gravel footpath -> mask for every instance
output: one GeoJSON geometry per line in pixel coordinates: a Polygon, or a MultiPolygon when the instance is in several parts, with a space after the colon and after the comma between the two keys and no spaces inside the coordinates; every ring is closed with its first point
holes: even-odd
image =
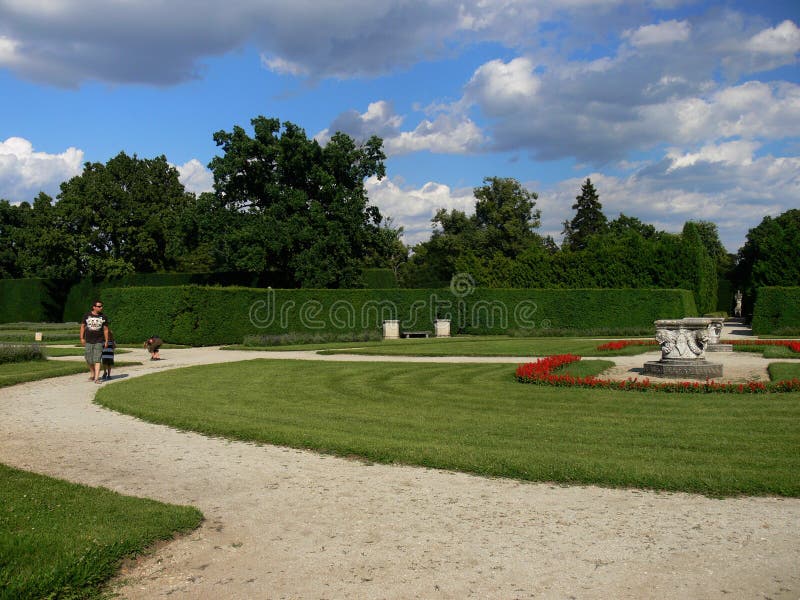
{"type": "MultiPolygon", "coordinates": [[[[583,598],[800,598],[800,499],[762,498],[713,499],[687,494],[526,483],[411,467],[376,465],[285,448],[227,441],[151,424],[95,406],[91,401],[97,387],[81,375],[0,388],[0,463],[124,493],[198,507],[207,517],[199,529],[126,566],[112,587],[124,598],[583,598]]],[[[127,378],[170,368],[260,357],[335,360],[442,360],[368,357],[320,357],[310,353],[253,353],[202,348],[164,351],[165,360],[117,370],[127,378]]],[[[620,370],[635,368],[650,357],[616,358],[620,370]]],[[[762,367],[767,361],[747,354],[746,361],[762,367]]],[[[141,360],[141,350],[119,360],[141,360]]],[[[514,363],[526,359],[488,359],[514,363]]],[[[468,362],[487,359],[447,359],[468,362]]]]}

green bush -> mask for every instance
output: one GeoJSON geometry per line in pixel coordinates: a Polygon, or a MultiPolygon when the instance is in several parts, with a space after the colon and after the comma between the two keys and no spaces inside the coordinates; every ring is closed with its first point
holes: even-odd
{"type": "Polygon", "coordinates": [[[330,333],[306,333],[300,332],[283,334],[249,335],[244,338],[242,345],[252,347],[284,346],[291,345],[336,343],[341,342],[359,342],[382,341],[382,332],[374,331],[362,331],[364,332],[330,333]]]}
{"type": "Polygon", "coordinates": [[[32,279],[0,279],[0,323],[12,323],[25,321],[40,322],[58,322],[62,320],[61,308],[63,304],[68,284],[59,280],[30,278],[32,279]]]}
{"type": "Polygon", "coordinates": [[[36,344],[28,344],[24,345],[14,344],[4,344],[0,343],[0,364],[23,362],[38,360],[45,360],[45,357],[40,346],[36,344]]]}
{"type": "Polygon", "coordinates": [[[753,332],[758,335],[800,335],[800,287],[775,287],[763,287],[758,289],[754,309],[752,324],[753,332]]]}
{"type": "Polygon", "coordinates": [[[695,316],[697,312],[691,292],[680,290],[584,290],[475,289],[315,290],[305,289],[287,290],[178,286],[143,288],[111,288],[104,291],[105,312],[109,315],[117,340],[126,343],[142,341],[151,335],[158,335],[170,343],[197,345],[240,343],[247,336],[282,335],[292,333],[319,334],[360,334],[364,331],[381,331],[383,319],[398,319],[402,330],[432,330],[434,318],[450,318],[452,333],[503,334],[513,330],[567,330],[571,332],[651,330],[656,319],[695,316]]]}

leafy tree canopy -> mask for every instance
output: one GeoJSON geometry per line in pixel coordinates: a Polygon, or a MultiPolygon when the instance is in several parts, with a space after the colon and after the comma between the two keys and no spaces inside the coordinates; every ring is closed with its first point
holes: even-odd
{"type": "Polygon", "coordinates": [[[749,298],[753,298],[758,287],[767,286],[800,286],[800,213],[799,209],[791,209],[774,218],[769,216],[765,217],[759,225],[749,230],[744,246],[739,250],[735,271],[737,282],[749,298]]]}
{"type": "Polygon", "coordinates": [[[270,271],[289,274],[297,284],[306,287],[346,287],[359,285],[361,267],[369,260],[376,263],[376,255],[384,256],[387,262],[397,249],[385,231],[381,231],[382,216],[377,208],[368,203],[364,180],[372,175],[382,178],[385,174],[382,140],[374,136],[360,145],[343,133],[336,133],[324,147],[306,135],[303,129],[291,123],[259,116],[251,121],[255,133],[252,137],[238,125],[231,132],[219,131],[213,135],[223,154],[212,159],[209,166],[214,175],[214,188],[221,207],[234,215],[227,218],[236,221],[236,214],[247,215],[235,236],[226,238],[224,245],[219,240],[209,242],[212,247],[227,245],[226,252],[233,268],[252,271],[270,271]]]}

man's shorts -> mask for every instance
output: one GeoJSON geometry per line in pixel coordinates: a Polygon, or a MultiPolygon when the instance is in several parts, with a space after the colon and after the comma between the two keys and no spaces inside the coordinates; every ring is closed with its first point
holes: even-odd
{"type": "Polygon", "coordinates": [[[85,345],[85,359],[88,364],[96,364],[101,362],[101,357],[104,344],[103,342],[93,344],[87,343],[85,345]]]}

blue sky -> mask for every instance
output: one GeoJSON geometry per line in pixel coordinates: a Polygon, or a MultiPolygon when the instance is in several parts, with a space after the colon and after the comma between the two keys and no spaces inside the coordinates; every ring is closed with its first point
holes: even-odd
{"type": "Polygon", "coordinates": [[[30,201],[42,190],[56,197],[61,182],[80,173],[84,162],[105,162],[121,151],[144,158],[163,155],[178,168],[186,188],[197,193],[211,188],[212,178],[206,166],[217,150],[211,135],[262,115],[296,123],[322,142],[339,129],[361,140],[375,133],[385,139],[387,178],[367,183],[371,201],[404,230],[407,244],[428,238],[431,218],[438,207],[473,211],[473,189],[489,176],[514,177],[539,195],[543,234],[559,235],[583,180],[590,176],[610,219],[622,213],[675,232],[689,219],[714,221],[728,250],[735,252],[761,218],[800,206],[800,5],[796,2],[694,2],[690,0],[566,0],[559,2],[508,0],[417,1],[413,0],[258,0],[212,1],[0,0],[0,197],[15,202],[30,201]]]}

